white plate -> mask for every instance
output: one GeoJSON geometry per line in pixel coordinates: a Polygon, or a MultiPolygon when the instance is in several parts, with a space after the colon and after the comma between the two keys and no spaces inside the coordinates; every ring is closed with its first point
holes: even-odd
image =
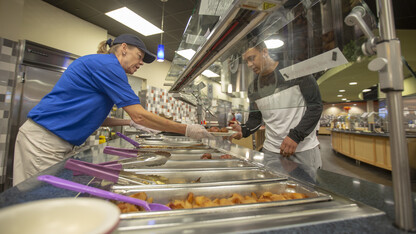
{"type": "Polygon", "coordinates": [[[95,198],[56,198],[31,202],[16,205],[0,209],[0,233],[4,233],[11,234],[16,233],[23,234],[27,233],[36,234],[46,234],[53,233],[68,234],[78,233],[76,234],[87,233],[91,234],[100,233],[109,233],[117,227],[119,221],[120,211],[117,206],[108,201],[95,198]]]}
{"type": "Polygon", "coordinates": [[[229,130],[228,132],[209,132],[214,136],[230,136],[234,134],[235,133],[237,133],[237,131],[233,131],[229,130]]]}

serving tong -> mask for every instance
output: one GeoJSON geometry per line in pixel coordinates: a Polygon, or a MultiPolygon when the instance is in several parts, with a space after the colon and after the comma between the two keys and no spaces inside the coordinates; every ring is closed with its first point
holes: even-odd
{"type": "Polygon", "coordinates": [[[143,207],[146,211],[158,211],[171,210],[170,208],[162,204],[154,203],[147,203],[146,201],[122,195],[104,190],[93,187],[88,186],[63,179],[54,176],[48,175],[42,175],[37,177],[38,180],[46,182],[56,187],[57,187],[83,193],[87,193],[98,197],[125,202],[143,207]]]}
{"type": "Polygon", "coordinates": [[[187,146],[183,146],[183,144],[180,145],[182,146],[171,146],[165,145],[167,146],[161,145],[157,145],[159,146],[153,145],[141,145],[136,141],[126,136],[119,132],[115,133],[120,137],[125,140],[131,144],[136,148],[149,149],[155,150],[160,149],[201,149],[201,147],[204,147],[204,144],[200,143],[196,144],[184,144],[187,146]]]}
{"type": "Polygon", "coordinates": [[[80,173],[92,176],[118,184],[125,185],[133,184],[140,185],[148,185],[163,184],[167,183],[168,179],[161,176],[153,175],[146,175],[138,174],[131,172],[127,172],[122,170],[122,164],[117,164],[117,163],[106,165],[95,164],[73,159],[68,159],[65,164],[65,168],[69,169],[74,171],[74,175],[80,173]]]}
{"type": "Polygon", "coordinates": [[[171,155],[169,152],[163,151],[144,151],[137,149],[129,149],[106,146],[103,151],[103,153],[108,154],[129,158],[136,158],[140,160],[145,160],[149,158],[154,157],[157,155],[162,156],[168,159],[171,155]]]}

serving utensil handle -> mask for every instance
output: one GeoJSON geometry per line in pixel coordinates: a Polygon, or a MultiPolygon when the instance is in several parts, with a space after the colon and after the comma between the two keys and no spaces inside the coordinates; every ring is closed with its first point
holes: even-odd
{"type": "Polygon", "coordinates": [[[116,183],[118,182],[119,175],[119,171],[114,170],[103,166],[97,165],[93,167],[88,165],[75,162],[73,162],[77,160],[70,159],[69,158],[65,164],[65,168],[68,169],[75,171],[84,173],[84,174],[96,177],[101,179],[110,181],[116,183]]]}
{"type": "Polygon", "coordinates": [[[147,202],[143,201],[144,200],[136,199],[131,197],[125,196],[100,189],[84,185],[49,175],[40,175],[37,179],[48,183],[54,186],[61,188],[83,193],[87,193],[96,196],[108,199],[126,202],[129,203],[141,206],[146,210],[149,211],[151,210],[147,202]]]}
{"type": "Polygon", "coordinates": [[[140,144],[137,142],[126,136],[119,132],[116,133],[116,134],[123,139],[127,141],[132,144],[132,145],[136,147],[140,147],[140,144]]]}

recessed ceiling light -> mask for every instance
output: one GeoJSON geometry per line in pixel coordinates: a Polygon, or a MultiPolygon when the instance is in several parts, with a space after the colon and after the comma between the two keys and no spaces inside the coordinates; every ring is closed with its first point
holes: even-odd
{"type": "Polygon", "coordinates": [[[346,102],[351,102],[351,100],[346,100],[346,102]]]}
{"type": "Polygon", "coordinates": [[[132,29],[140,33],[145,36],[147,36],[162,33],[163,31],[137,14],[126,7],[124,7],[105,13],[108,16],[123,24],[132,29]]]}
{"type": "Polygon", "coordinates": [[[344,101],[348,99],[345,98],[340,99],[344,101]]]}
{"type": "Polygon", "coordinates": [[[268,39],[270,40],[265,40],[264,42],[267,48],[270,49],[278,48],[284,45],[284,42],[282,40],[278,39],[268,39]]]}
{"type": "Polygon", "coordinates": [[[362,90],[362,92],[368,92],[372,90],[370,89],[366,89],[362,90]]]}
{"type": "Polygon", "coordinates": [[[344,95],[339,94],[341,95],[337,95],[337,97],[342,97],[344,95]]]}
{"type": "Polygon", "coordinates": [[[345,90],[339,90],[339,92],[345,92],[345,90]]]}
{"type": "Polygon", "coordinates": [[[349,85],[357,85],[357,82],[350,82],[349,85]]]}
{"type": "Polygon", "coordinates": [[[358,104],[353,104],[355,106],[358,104]]]}
{"type": "Polygon", "coordinates": [[[215,77],[219,77],[221,76],[215,73],[210,70],[206,70],[202,72],[202,76],[203,75],[210,78],[215,77]]]}
{"type": "Polygon", "coordinates": [[[176,51],[178,54],[189,60],[192,59],[192,58],[196,52],[197,51],[195,51],[192,49],[186,49],[184,50],[176,51]]]}

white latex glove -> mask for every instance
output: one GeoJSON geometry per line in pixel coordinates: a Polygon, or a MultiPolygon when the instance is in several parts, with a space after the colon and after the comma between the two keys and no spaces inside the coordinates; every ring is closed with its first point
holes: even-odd
{"type": "Polygon", "coordinates": [[[214,136],[209,133],[202,125],[194,124],[189,124],[188,126],[187,124],[185,136],[195,139],[199,139],[197,140],[204,138],[214,139],[214,136]]]}
{"type": "Polygon", "coordinates": [[[130,127],[133,127],[137,129],[137,130],[141,130],[147,132],[147,133],[151,133],[156,134],[161,132],[162,131],[152,129],[150,128],[145,127],[141,125],[137,124],[132,120],[130,122],[130,127]]]}

